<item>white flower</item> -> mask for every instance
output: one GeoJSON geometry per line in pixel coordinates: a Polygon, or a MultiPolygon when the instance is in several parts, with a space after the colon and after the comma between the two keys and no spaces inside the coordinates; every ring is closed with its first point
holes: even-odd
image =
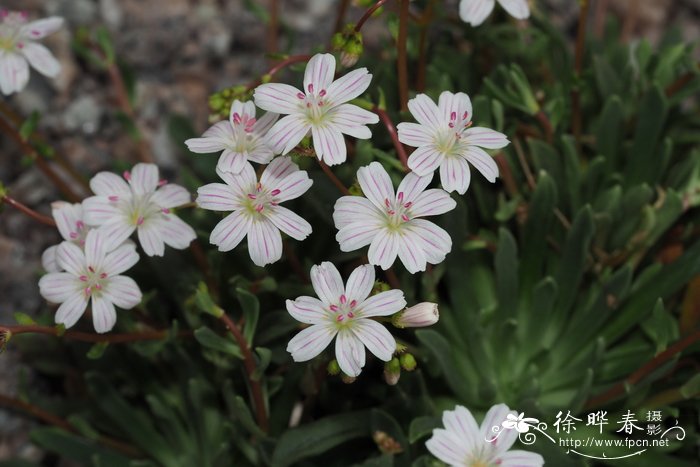
{"type": "MultiPolygon", "coordinates": [[[[462,20],[473,26],[477,26],[483,23],[492,11],[495,5],[495,0],[461,0],[459,7],[459,14],[462,20]]],[[[498,2],[509,14],[517,19],[525,19],[529,17],[530,13],[528,2],[527,0],[498,0],[498,2]]]]}
{"type": "Polygon", "coordinates": [[[99,333],[110,332],[116,321],[115,306],[125,309],[130,309],[137,305],[142,299],[141,291],[133,279],[120,275],[138,262],[139,257],[132,243],[124,244],[108,254],[106,244],[98,231],[92,230],[86,235],[84,251],[74,243],[64,242],[58,246],[56,255],[58,264],[65,272],[50,273],[42,277],[39,282],[40,292],[44,298],[51,302],[60,304],[54,320],[69,329],[75,324],[90,302],[94,328],[99,333]]]}
{"type": "Polygon", "coordinates": [[[313,266],[310,273],[313,287],[319,299],[302,295],[293,301],[287,300],[286,304],[288,312],[297,320],[312,326],[302,330],[290,340],[287,350],[296,362],[308,361],[321,353],[336,336],[335,355],[341,370],[347,375],[353,377],[358,376],[365,364],[365,347],[378,358],[386,362],[390,360],[396,349],[395,339],[384,326],[370,318],[391,315],[402,309],[406,304],[402,290],[391,290],[368,297],[374,285],[375,277],[374,267],[370,265],[360,266],[352,272],[345,287],[339,272],[332,263],[324,262],[322,264],[313,266]]]}
{"type": "Polygon", "coordinates": [[[199,187],[196,202],[201,208],[212,210],[233,212],[216,225],[210,236],[210,242],[218,247],[219,251],[229,251],[235,248],[247,235],[249,255],[256,265],[261,266],[275,262],[282,257],[282,243],[280,230],[296,240],[304,240],[312,231],[311,225],[292,211],[279,205],[279,203],[297,198],[307,191],[313,183],[306,171],[300,171],[297,165],[293,163],[289,157],[280,157],[273,160],[265,169],[258,182],[254,169],[250,164],[245,164],[243,170],[237,175],[224,172],[217,168],[217,173],[227,184],[215,183],[199,187]]]}
{"type": "Polygon", "coordinates": [[[439,319],[438,305],[435,303],[427,302],[423,302],[408,308],[399,314],[392,320],[392,324],[400,328],[413,327],[426,327],[437,323],[439,319]]]}
{"type": "Polygon", "coordinates": [[[463,93],[454,94],[445,90],[440,96],[438,106],[426,94],[420,94],[408,102],[409,111],[419,123],[400,123],[397,127],[399,140],[403,143],[418,148],[409,156],[408,166],[419,175],[426,175],[440,168],[440,177],[443,188],[449,192],[456,191],[460,194],[465,194],[470,182],[469,162],[493,184],[499,173],[497,165],[491,156],[481,148],[496,149],[502,148],[509,144],[507,137],[503,134],[487,128],[479,127],[470,128],[472,124],[472,106],[469,97],[463,93]]]}
{"type": "Polygon", "coordinates": [[[191,152],[200,153],[210,153],[223,151],[216,166],[222,171],[237,174],[242,170],[247,161],[268,164],[275,156],[263,138],[278,118],[277,114],[267,113],[259,119],[255,118],[256,110],[253,102],[243,102],[235,100],[231,106],[229,120],[216,123],[211,127],[199,138],[188,139],[185,143],[191,152]]]}
{"type": "MultiPolygon", "coordinates": [[[[56,223],[58,231],[64,240],[71,242],[77,245],[82,249],[85,243],[85,237],[90,228],[84,221],[82,207],[80,203],[73,204],[61,201],[52,203],[52,215],[56,223]]],[[[59,272],[61,269],[57,262],[56,255],[58,245],[54,245],[46,249],[42,255],[42,266],[48,272],[59,272]]]]}
{"type": "Polygon", "coordinates": [[[112,249],[124,242],[133,232],[137,231],[139,241],[145,253],[149,256],[163,256],[165,244],[177,249],[185,249],[196,237],[194,230],[169,210],[191,201],[190,193],[183,187],[159,179],[157,165],[140,163],[134,166],[131,172],[124,172],[124,179],[110,172],[101,172],[91,179],[90,187],[97,196],[89,197],[83,201],[84,218],[87,224],[98,226],[108,248],[112,249]]]}
{"type": "Polygon", "coordinates": [[[287,154],[311,131],[315,151],[318,158],[330,165],[340,164],[346,160],[347,151],[343,133],[359,139],[369,139],[372,133],[366,125],[379,122],[377,115],[347,102],[361,95],[369,86],[372,76],[365,67],[355,70],[334,81],[335,59],[331,54],[318,54],[313,56],[307,65],[303,83],[303,92],[287,84],[275,83],[263,84],[257,87],[254,94],[255,104],[262,109],[273,112],[287,115],[278,121],[270,130],[267,136],[270,145],[275,153],[287,154]]]}
{"type": "Polygon", "coordinates": [[[509,451],[519,434],[514,430],[504,430],[496,439],[492,427],[499,428],[509,413],[516,414],[503,404],[492,406],[479,428],[470,411],[462,406],[456,406],[455,410],[443,412],[442,419],[445,429],[433,429],[433,435],[426,443],[427,449],[437,458],[451,466],[458,467],[486,467],[490,466],[507,467],[538,467],[544,464],[543,458],[538,454],[520,450],[509,451]]]}
{"type": "Polygon", "coordinates": [[[426,263],[439,264],[451,249],[452,242],[450,237],[443,229],[421,217],[442,214],[455,208],[456,202],[442,189],[425,189],[432,179],[432,173],[422,177],[410,172],[401,182],[396,194],[388,174],[381,164],[373,161],[369,166],[360,168],[357,173],[358,181],[366,198],[357,196],[343,196],[336,202],[333,217],[338,232],[336,238],[342,251],[353,251],[370,244],[368,253],[369,263],[381,266],[385,271],[393,264],[397,255],[410,273],[426,270],[426,263]]]}
{"type": "Polygon", "coordinates": [[[21,91],[26,85],[29,79],[29,64],[44,76],[55,77],[60,71],[60,65],[47,48],[35,41],[53,33],[62,27],[63,19],[59,17],[52,17],[27,23],[28,16],[26,12],[9,12],[3,9],[0,13],[0,90],[6,95],[21,91]]]}

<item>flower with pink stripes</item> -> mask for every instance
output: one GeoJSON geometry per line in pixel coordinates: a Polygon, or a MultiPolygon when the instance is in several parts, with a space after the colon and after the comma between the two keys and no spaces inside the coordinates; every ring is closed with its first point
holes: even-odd
{"type": "Polygon", "coordinates": [[[369,245],[368,257],[369,263],[387,269],[393,264],[397,256],[410,273],[424,271],[427,263],[438,264],[444,260],[452,245],[451,237],[440,227],[422,217],[442,214],[455,208],[456,202],[442,189],[426,189],[432,178],[432,174],[421,176],[411,172],[401,181],[395,194],[392,182],[384,167],[379,162],[373,162],[368,166],[360,168],[356,175],[365,197],[355,196],[343,196],[336,202],[333,217],[338,232],[336,238],[342,251],[349,252],[369,245]]]}
{"type": "Polygon", "coordinates": [[[123,178],[109,172],[101,172],[91,179],[90,186],[95,195],[84,200],[83,207],[85,222],[89,225],[98,226],[108,250],[115,248],[123,242],[135,231],[145,253],[149,256],[163,256],[165,244],[177,249],[185,249],[196,237],[194,230],[170,210],[191,201],[190,193],[183,187],[175,184],[168,184],[166,180],[160,180],[157,166],[153,164],[138,163],[129,171],[124,172],[123,178]]]}
{"type": "Polygon", "coordinates": [[[456,406],[455,410],[443,412],[442,420],[445,428],[433,429],[433,435],[426,443],[427,449],[436,457],[452,467],[494,466],[505,467],[539,467],[545,464],[541,455],[523,450],[509,450],[515,442],[519,433],[515,430],[502,429],[502,423],[511,415],[517,417],[517,413],[511,410],[504,404],[498,404],[489,409],[480,427],[476,422],[470,411],[462,406],[456,406]]]}
{"type": "Polygon", "coordinates": [[[60,304],[55,317],[55,322],[70,328],[76,323],[90,302],[94,328],[99,334],[112,330],[116,321],[115,306],[129,310],[141,302],[142,294],[134,280],[121,274],[137,263],[139,258],[133,243],[125,243],[110,252],[100,232],[93,229],[86,234],[84,250],[74,243],[66,241],[57,246],[56,258],[58,265],[65,272],[55,272],[44,275],[39,281],[40,293],[48,301],[60,304]]]}
{"type": "MultiPolygon", "coordinates": [[[[495,4],[495,0],[460,0],[459,13],[461,19],[473,26],[478,26],[482,24],[494,9],[495,4]]],[[[527,19],[530,15],[528,0],[498,0],[498,2],[509,14],[517,19],[527,19]]]]}
{"type": "Polygon", "coordinates": [[[48,49],[36,41],[45,37],[55,32],[63,26],[63,19],[59,17],[52,17],[36,21],[28,22],[28,16],[26,12],[10,12],[3,9],[0,13],[0,90],[6,95],[21,91],[26,85],[29,79],[29,65],[45,76],[56,77],[60,71],[60,65],[48,49]]]}
{"type": "MultiPolygon", "coordinates": [[[[81,248],[84,247],[86,234],[91,228],[85,224],[82,207],[80,203],[73,204],[62,201],[52,202],[52,215],[56,223],[57,229],[64,240],[74,243],[81,248]]],[[[58,245],[54,245],[46,249],[42,255],[42,266],[48,272],[59,272],[61,269],[57,261],[56,256],[58,245]]]]}
{"type": "Polygon", "coordinates": [[[293,301],[288,299],[285,306],[293,318],[310,326],[301,331],[291,339],[287,347],[294,361],[299,362],[307,361],[319,355],[336,336],[335,355],[341,370],[348,376],[355,377],[359,375],[365,364],[365,347],[380,360],[389,361],[396,350],[396,340],[384,326],[371,318],[392,315],[407,306],[401,290],[389,290],[369,297],[375,282],[374,266],[369,265],[360,266],[352,272],[345,285],[336,267],[329,261],[312,267],[310,272],[312,284],[318,298],[302,296],[293,301]]]}
{"type": "Polygon", "coordinates": [[[302,90],[283,83],[269,83],[258,86],[254,94],[255,104],[262,109],[273,112],[286,115],[271,128],[267,136],[268,141],[274,152],[280,154],[288,154],[311,131],[316,156],[330,165],[340,164],[346,160],[347,152],[343,133],[359,139],[369,139],[372,133],[366,125],[379,122],[377,115],[347,102],[361,95],[370,84],[372,77],[365,68],[355,70],[334,81],[336,61],[332,54],[315,54],[306,66],[302,90]]]}
{"type": "Polygon", "coordinates": [[[218,247],[219,251],[231,251],[247,236],[250,257],[256,265],[261,266],[279,261],[282,254],[282,241],[280,231],[299,241],[304,240],[312,231],[311,225],[292,211],[278,204],[297,198],[307,191],[313,183],[306,171],[302,171],[287,157],[280,157],[273,160],[265,169],[259,181],[251,164],[246,164],[240,173],[235,175],[217,169],[217,175],[227,183],[212,183],[199,188],[196,202],[202,209],[232,212],[216,225],[210,236],[210,242],[218,247]]]}
{"type": "Polygon", "coordinates": [[[403,143],[418,148],[409,156],[408,163],[411,170],[422,176],[431,173],[439,167],[442,186],[448,192],[456,191],[461,195],[467,191],[471,179],[469,163],[493,183],[499,174],[497,165],[491,156],[481,148],[500,149],[510,144],[507,137],[501,133],[484,127],[472,127],[472,106],[468,94],[445,91],[440,94],[438,105],[425,94],[420,94],[408,102],[409,111],[419,123],[401,122],[397,127],[399,140],[403,143]]]}
{"type": "Polygon", "coordinates": [[[229,120],[218,122],[211,127],[199,138],[188,139],[185,143],[191,152],[200,153],[211,153],[223,151],[218,161],[217,166],[221,171],[236,174],[242,170],[247,161],[263,164],[268,164],[274,156],[273,152],[268,146],[264,138],[267,132],[277,120],[278,115],[274,113],[267,113],[257,120],[254,102],[242,102],[235,99],[230,110],[229,120]]]}

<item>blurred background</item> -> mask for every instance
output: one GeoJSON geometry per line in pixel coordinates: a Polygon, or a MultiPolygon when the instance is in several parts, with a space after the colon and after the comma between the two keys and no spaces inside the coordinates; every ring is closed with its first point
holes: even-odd
{"type": "MultiPolygon", "coordinates": [[[[344,0],[199,0],[14,0],[1,2],[0,8],[29,11],[30,20],[55,15],[65,17],[66,28],[44,40],[63,66],[58,78],[51,81],[34,72],[26,90],[5,100],[25,118],[35,110],[41,113],[40,129],[50,145],[88,174],[104,168],[110,160],[136,162],[137,144],[127,134],[119,117],[117,98],[106,72],[77,57],[71,45],[73,35],[82,28],[106,27],[112,38],[119,60],[133,78],[135,120],[156,162],[168,176],[177,173],[179,159],[186,155],[170,136],[173,115],[185,115],[199,133],[209,125],[208,97],[213,91],[252,81],[272,64],[266,53],[306,53],[325,46],[336,29],[339,4],[347,5],[346,22],[355,21],[363,10],[344,0]],[[279,25],[275,32],[266,25],[272,21],[279,25]]],[[[0,323],[13,322],[13,312],[35,313],[42,305],[37,283],[41,270],[40,257],[44,248],[59,241],[58,233],[10,209],[0,211],[0,323]]],[[[700,39],[700,0],[592,0],[589,23],[592,33],[602,33],[606,17],[617,16],[622,26],[623,40],[634,42],[644,37],[654,44],[668,27],[677,26],[688,42],[700,39]]],[[[12,191],[13,197],[42,213],[50,214],[50,203],[61,196],[36,168],[30,167],[15,143],[3,137],[0,141],[0,181],[12,191]]],[[[0,460],[21,452],[23,458],[40,459],[42,454],[27,441],[31,422],[0,409],[0,460]]],[[[536,0],[533,7],[549,17],[574,40],[578,13],[577,0],[536,0]]],[[[0,358],[0,394],[14,394],[18,378],[32,378],[20,363],[17,353],[11,350],[0,358]]],[[[366,48],[373,49],[389,34],[382,22],[371,21],[363,30],[366,48]]],[[[456,16],[457,0],[449,1],[456,16]]]]}

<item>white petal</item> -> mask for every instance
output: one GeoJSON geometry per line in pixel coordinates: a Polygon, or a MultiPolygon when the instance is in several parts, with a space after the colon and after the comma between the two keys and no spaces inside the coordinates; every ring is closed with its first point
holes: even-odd
{"type": "Polygon", "coordinates": [[[528,4],[527,0],[497,0],[501,5],[509,14],[517,19],[525,19],[529,17],[530,13],[528,4]]]}
{"type": "Polygon", "coordinates": [[[93,177],[90,181],[90,189],[97,195],[106,197],[114,195],[124,195],[131,196],[131,190],[128,184],[122,177],[110,172],[100,172],[93,177]]]}
{"type": "Polygon", "coordinates": [[[198,188],[197,195],[196,204],[200,207],[204,209],[216,211],[233,211],[239,209],[241,205],[237,195],[229,185],[218,183],[212,183],[198,188]]]}
{"type": "Polygon", "coordinates": [[[257,182],[257,176],[253,167],[250,163],[246,163],[241,171],[236,174],[222,171],[218,166],[216,170],[217,175],[229,185],[237,197],[246,197],[250,190],[257,182]]]}
{"type": "Polygon", "coordinates": [[[394,262],[398,253],[398,242],[397,235],[387,230],[380,230],[372,241],[369,248],[368,253],[369,264],[378,265],[384,270],[388,269],[394,262]]]}
{"type": "Polygon", "coordinates": [[[50,17],[30,22],[21,27],[19,34],[24,37],[33,40],[37,40],[47,36],[57,31],[63,26],[64,20],[60,17],[50,17]]]}
{"type": "Polygon", "coordinates": [[[81,291],[80,281],[72,274],[65,272],[57,272],[44,275],[39,281],[40,294],[47,300],[53,303],[61,303],[67,300],[78,291],[81,291]]]}
{"type": "Polygon", "coordinates": [[[461,157],[453,156],[444,159],[440,167],[440,171],[441,183],[444,190],[448,192],[456,191],[460,194],[464,194],[469,187],[471,175],[467,161],[461,157]]]}
{"type": "Polygon", "coordinates": [[[509,143],[507,136],[502,133],[483,127],[474,127],[466,130],[463,135],[463,142],[469,145],[473,145],[489,149],[499,149],[508,145],[509,143]]]}
{"type": "Polygon", "coordinates": [[[97,333],[105,333],[113,329],[116,322],[116,311],[113,304],[104,297],[97,297],[93,296],[91,300],[92,318],[94,327],[97,333]]]}
{"type": "Polygon", "coordinates": [[[489,15],[493,9],[495,4],[494,0],[461,0],[459,14],[462,20],[474,26],[478,26],[484,22],[484,21],[489,15]]]}
{"type": "Polygon", "coordinates": [[[450,197],[449,193],[441,189],[429,189],[419,195],[410,208],[411,217],[416,217],[438,215],[448,212],[455,208],[456,204],[455,200],[450,197]]]}
{"type": "Polygon", "coordinates": [[[322,262],[321,264],[312,266],[310,274],[312,285],[317,295],[323,303],[329,305],[338,303],[340,296],[344,294],[345,290],[344,284],[337,268],[331,262],[322,262]]]}
{"type": "Polygon", "coordinates": [[[370,319],[358,319],[353,325],[351,329],[357,338],[366,346],[369,351],[382,361],[387,361],[391,360],[393,354],[396,350],[396,341],[389,331],[382,324],[370,319]]]}
{"type": "Polygon", "coordinates": [[[447,253],[451,252],[452,242],[450,236],[446,231],[433,223],[423,219],[412,219],[409,223],[405,224],[405,228],[410,231],[417,234],[422,239],[422,247],[429,263],[433,264],[437,264],[443,261],[447,253]]]}
{"type": "Polygon", "coordinates": [[[251,101],[242,102],[242,101],[235,99],[232,103],[229,114],[229,119],[233,125],[234,114],[238,114],[239,118],[243,120],[247,120],[255,117],[256,112],[254,103],[251,101]]]}
{"type": "Polygon", "coordinates": [[[318,355],[329,345],[336,333],[332,327],[324,325],[313,325],[302,330],[291,339],[286,349],[291,355],[295,362],[302,362],[310,360],[318,355]]]}
{"type": "Polygon", "coordinates": [[[104,272],[108,274],[109,277],[114,277],[128,270],[138,262],[139,258],[134,242],[129,242],[121,245],[105,257],[103,268],[104,272]]]}
{"type": "Polygon", "coordinates": [[[295,301],[289,300],[286,301],[286,307],[291,316],[298,321],[308,324],[320,324],[324,322],[328,323],[328,317],[329,313],[324,307],[323,302],[316,298],[305,296],[299,296],[295,301]]]}
{"type": "Polygon", "coordinates": [[[229,121],[221,121],[216,123],[205,131],[201,138],[192,138],[184,141],[190,151],[196,153],[205,154],[217,152],[226,148],[227,144],[231,144],[235,143],[235,138],[229,121]]]}
{"type": "Polygon", "coordinates": [[[419,94],[414,98],[409,100],[408,105],[409,111],[420,124],[427,126],[432,129],[441,127],[442,123],[438,107],[431,98],[424,94],[419,94]]]}
{"type": "Polygon", "coordinates": [[[328,90],[333,80],[335,72],[336,61],[332,54],[317,54],[312,57],[307,64],[305,71],[303,84],[305,92],[309,92],[318,93],[322,90],[328,90]]]}
{"type": "Polygon", "coordinates": [[[48,247],[42,254],[41,260],[43,269],[47,272],[51,273],[54,272],[60,272],[61,270],[57,262],[56,254],[58,245],[53,245],[55,246],[48,247]]]}
{"type": "Polygon", "coordinates": [[[392,182],[387,172],[381,164],[377,162],[371,162],[368,166],[358,169],[357,174],[358,181],[365,197],[369,199],[375,206],[383,212],[386,208],[385,204],[386,200],[393,201],[395,196],[392,182]]]}
{"type": "Polygon", "coordinates": [[[361,341],[348,329],[344,328],[338,332],[335,349],[336,357],[341,370],[348,376],[355,377],[359,375],[365,364],[365,348],[361,341]]]}
{"type": "Polygon", "coordinates": [[[127,310],[133,308],[141,302],[142,298],[142,294],[139,287],[133,279],[125,276],[118,275],[110,278],[103,290],[104,297],[118,307],[127,310]]]}
{"type": "Polygon", "coordinates": [[[256,121],[251,130],[256,134],[261,136],[265,135],[274,124],[279,117],[278,113],[271,112],[267,112],[259,118],[256,121]]]}
{"type": "Polygon", "coordinates": [[[234,174],[240,173],[243,169],[248,160],[247,154],[242,152],[234,151],[226,148],[222,153],[217,163],[217,169],[234,174]]]}
{"type": "Polygon", "coordinates": [[[157,189],[151,199],[152,201],[162,208],[174,208],[190,202],[191,200],[191,196],[188,190],[179,185],[173,184],[167,184],[157,189]]]}
{"type": "Polygon", "coordinates": [[[317,157],[325,162],[330,166],[344,163],[347,157],[347,150],[344,138],[340,130],[334,125],[321,126],[313,125],[311,129],[312,130],[313,144],[317,157]]]}
{"type": "Polygon", "coordinates": [[[277,157],[264,170],[260,178],[260,183],[264,186],[270,188],[277,188],[279,184],[283,182],[284,179],[294,173],[299,171],[298,165],[293,162],[291,157],[277,157]]]}
{"type": "Polygon", "coordinates": [[[159,225],[155,222],[149,221],[137,227],[137,234],[140,244],[147,256],[164,256],[165,246],[164,241],[161,235],[159,225]]]}
{"type": "Polygon", "coordinates": [[[229,251],[236,247],[248,233],[251,222],[249,217],[239,212],[234,212],[226,217],[216,225],[210,236],[210,243],[217,246],[219,251],[229,251]]]}
{"type": "Polygon", "coordinates": [[[467,161],[473,165],[489,182],[493,183],[499,175],[499,170],[494,158],[480,148],[471,145],[464,155],[467,161]]]}
{"type": "Polygon", "coordinates": [[[107,196],[92,196],[84,200],[82,205],[84,220],[86,224],[93,225],[98,225],[119,220],[125,222],[121,213],[117,207],[116,202],[111,202],[107,196]]]}
{"type": "Polygon", "coordinates": [[[249,161],[255,162],[261,164],[269,164],[273,160],[274,154],[271,148],[262,139],[258,139],[253,146],[249,147],[247,157],[249,161]]]}
{"type": "Polygon", "coordinates": [[[339,128],[341,132],[362,139],[366,139],[371,136],[371,131],[364,125],[378,123],[379,119],[378,115],[352,104],[343,104],[328,111],[327,118],[335,125],[339,128]]]}
{"type": "Polygon", "coordinates": [[[447,411],[443,412],[442,420],[445,428],[453,434],[458,439],[462,440],[464,447],[471,452],[479,442],[484,444],[485,440],[481,439],[481,434],[479,426],[471,413],[468,409],[459,405],[452,411],[447,411]]]}
{"type": "Polygon", "coordinates": [[[0,51],[0,90],[6,95],[21,91],[26,85],[29,79],[29,67],[26,59],[21,55],[11,52],[0,51]]]}
{"type": "Polygon", "coordinates": [[[398,253],[399,258],[406,268],[409,273],[414,274],[420,271],[425,271],[427,261],[426,256],[421,246],[421,239],[416,234],[412,234],[408,234],[402,235],[398,241],[399,248],[398,253]]]}
{"type": "Polygon", "coordinates": [[[58,246],[57,253],[57,261],[59,266],[64,270],[76,276],[84,275],[86,268],[86,260],[85,255],[79,247],[72,243],[68,242],[63,242],[58,246]]]}
{"type": "Polygon", "coordinates": [[[102,270],[105,258],[107,252],[105,244],[101,234],[98,230],[92,230],[87,233],[84,248],[85,258],[88,269],[90,267],[96,271],[102,270]]]}
{"type": "Polygon", "coordinates": [[[55,322],[58,324],[62,324],[67,328],[72,327],[82,315],[86,308],[88,303],[88,300],[82,292],[77,292],[70,296],[67,300],[63,302],[57,310],[55,317],[55,322]]]}
{"type": "Polygon", "coordinates": [[[497,459],[495,459],[498,463],[499,467],[539,467],[544,465],[544,459],[540,454],[519,450],[512,450],[499,455],[497,459]]]}
{"type": "Polygon", "coordinates": [[[432,145],[419,147],[408,157],[408,165],[410,169],[420,176],[427,176],[437,169],[446,157],[443,152],[440,151],[432,145]]]}
{"type": "Polygon", "coordinates": [[[353,222],[342,227],[336,235],[336,241],[338,241],[341,251],[347,252],[356,250],[370,244],[383,230],[379,226],[365,223],[363,222],[353,222]]]}
{"type": "Polygon", "coordinates": [[[286,208],[277,205],[268,212],[267,218],[280,230],[296,240],[302,241],[312,233],[312,227],[307,221],[292,211],[286,208]]]}
{"type": "Polygon", "coordinates": [[[251,259],[253,263],[261,267],[278,261],[282,255],[282,243],[280,231],[273,223],[267,220],[259,220],[253,222],[248,233],[248,248],[251,259]]]}
{"type": "Polygon", "coordinates": [[[354,222],[361,222],[375,226],[378,226],[382,219],[383,215],[374,204],[365,197],[357,196],[343,196],[337,200],[334,207],[333,218],[336,228],[340,229],[354,222]]]}
{"type": "Polygon", "coordinates": [[[442,429],[435,429],[431,438],[426,443],[426,447],[428,451],[440,460],[451,466],[463,466],[471,451],[467,449],[463,441],[455,438],[455,436],[446,430],[442,429]]]}
{"type": "Polygon", "coordinates": [[[430,127],[419,124],[406,122],[402,122],[397,125],[397,128],[399,141],[409,146],[418,147],[432,144],[434,140],[433,132],[431,131],[430,127]]]}
{"type": "Polygon", "coordinates": [[[266,135],[265,139],[269,147],[277,154],[286,154],[296,147],[309,131],[310,125],[306,120],[298,115],[289,115],[276,122],[266,135]]]}
{"type": "Polygon", "coordinates": [[[466,117],[467,121],[471,120],[473,116],[472,105],[471,101],[468,95],[462,92],[454,93],[447,91],[443,91],[440,96],[438,106],[442,117],[445,122],[450,122],[453,113],[458,122],[466,117]]]}
{"type": "Polygon", "coordinates": [[[313,180],[309,179],[307,171],[297,171],[279,181],[274,185],[264,185],[279,190],[279,194],[275,198],[280,202],[295,199],[307,192],[313,183],[313,180]]]}
{"type": "Polygon", "coordinates": [[[399,185],[396,191],[397,197],[401,195],[404,204],[409,202],[413,203],[416,199],[425,189],[430,183],[433,177],[432,173],[422,177],[413,172],[411,172],[405,176],[399,185]],[[403,193],[403,195],[399,194],[403,193]]]}
{"type": "Polygon", "coordinates": [[[60,73],[61,65],[46,47],[40,44],[33,42],[26,42],[21,50],[21,52],[26,58],[30,65],[43,75],[50,77],[55,77],[60,73]]]}
{"type": "Polygon", "coordinates": [[[254,96],[255,105],[261,109],[279,114],[291,114],[300,112],[303,100],[298,97],[299,90],[289,85],[280,83],[266,83],[258,86],[254,92],[254,96]]]}
{"type": "Polygon", "coordinates": [[[348,73],[334,81],[328,86],[327,91],[328,99],[331,105],[337,105],[347,102],[360,96],[369,86],[373,77],[366,68],[359,68],[348,73]]]}
{"type": "Polygon", "coordinates": [[[172,214],[167,214],[155,220],[158,226],[159,234],[166,244],[171,247],[177,249],[186,249],[196,237],[196,234],[193,228],[176,215],[172,214]]]}
{"type": "Polygon", "coordinates": [[[110,222],[104,224],[97,229],[101,234],[102,238],[105,243],[105,247],[107,251],[113,250],[119,246],[136,230],[136,226],[132,224],[128,224],[124,219],[120,217],[110,222]]]}
{"type": "MultiPolygon", "coordinates": [[[[487,413],[480,427],[481,437],[485,439],[491,439],[495,436],[492,430],[493,426],[501,426],[501,423],[506,420],[509,413],[514,414],[517,418],[517,413],[511,410],[504,404],[499,404],[491,407],[487,413]]],[[[515,430],[506,430],[494,441],[490,443],[490,449],[492,453],[502,453],[508,450],[514,443],[519,433],[515,430]]]]}
{"type": "Polygon", "coordinates": [[[398,312],[405,308],[407,304],[402,290],[393,289],[372,296],[357,306],[358,313],[362,318],[366,318],[378,316],[388,316],[398,312]]]}
{"type": "Polygon", "coordinates": [[[136,194],[145,194],[154,192],[158,185],[159,179],[158,180],[159,174],[158,168],[155,164],[139,163],[134,166],[131,171],[131,176],[129,182],[132,188],[136,194]]]}
{"type": "Polygon", "coordinates": [[[347,282],[345,293],[348,302],[355,300],[359,303],[363,301],[368,297],[374,286],[375,278],[375,273],[374,266],[370,265],[362,265],[355,269],[351,274],[347,282]]]}
{"type": "Polygon", "coordinates": [[[56,203],[52,203],[52,216],[62,237],[66,240],[73,240],[72,234],[76,236],[79,230],[79,226],[83,221],[83,214],[81,204],[74,204],[63,202],[58,202],[56,203]]]}

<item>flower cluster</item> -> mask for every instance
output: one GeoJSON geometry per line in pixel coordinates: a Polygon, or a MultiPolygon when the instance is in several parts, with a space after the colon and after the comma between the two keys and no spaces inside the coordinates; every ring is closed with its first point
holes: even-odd
{"type": "Polygon", "coordinates": [[[41,278],[39,285],[42,296],[51,302],[60,304],[55,317],[56,322],[68,328],[74,325],[90,303],[95,330],[100,333],[111,331],[116,321],[115,306],[124,309],[131,309],[141,301],[141,292],[137,284],[130,278],[120,275],[138,262],[135,244],[128,239],[135,230],[143,252],[150,256],[163,256],[165,244],[177,249],[185,249],[196,236],[194,230],[170,210],[191,201],[190,194],[182,187],[160,179],[156,165],[140,163],[129,172],[124,172],[123,178],[109,172],[98,173],[89,183],[95,195],[78,204],[57,202],[52,205],[52,214],[64,242],[48,248],[42,255],[42,262],[47,274],[41,278]]]}

